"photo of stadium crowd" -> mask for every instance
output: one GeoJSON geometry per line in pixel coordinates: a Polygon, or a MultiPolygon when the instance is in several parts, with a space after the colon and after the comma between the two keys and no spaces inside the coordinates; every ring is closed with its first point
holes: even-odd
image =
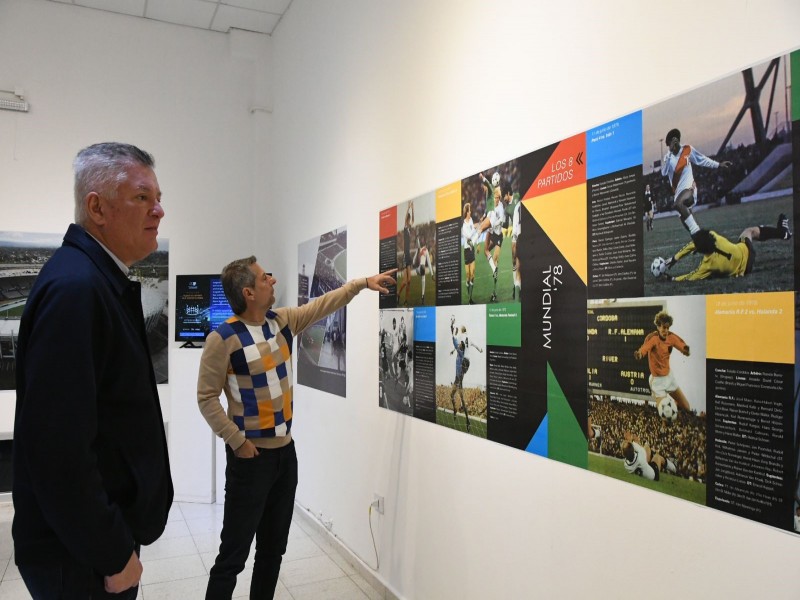
{"type": "MultiPolygon", "coordinates": [[[[10,232],[0,232],[0,389],[15,389],[16,358],[16,344],[21,316],[32,285],[42,267],[62,243],[62,235],[54,234],[10,232]]],[[[160,239],[157,251],[132,267],[129,274],[130,278],[141,283],[142,299],[147,336],[157,384],[168,383],[168,284],[169,244],[167,239],[160,239]]]]}
{"type": "Polygon", "coordinates": [[[706,487],[706,413],[693,411],[681,413],[675,423],[668,424],[659,416],[654,402],[604,395],[591,394],[589,398],[589,419],[588,430],[590,458],[589,469],[599,473],[705,505],[706,487]],[[627,465],[635,465],[636,461],[627,461],[623,451],[623,444],[628,433],[637,435],[642,442],[642,447],[650,446],[651,460],[643,460],[648,465],[653,462],[652,456],[658,454],[674,464],[674,470],[668,470],[666,462],[646,475],[643,471],[637,472],[638,465],[628,470],[627,465]]]}

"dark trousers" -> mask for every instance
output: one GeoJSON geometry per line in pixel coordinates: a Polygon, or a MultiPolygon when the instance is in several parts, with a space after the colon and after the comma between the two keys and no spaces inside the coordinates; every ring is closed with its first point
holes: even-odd
{"type": "Polygon", "coordinates": [[[100,599],[133,600],[138,596],[138,586],[119,594],[111,594],[105,591],[103,576],[96,573],[90,568],[75,561],[70,557],[66,557],[59,563],[18,565],[18,569],[33,600],[91,600],[100,599]]]}
{"type": "Polygon", "coordinates": [[[293,441],[288,445],[280,449],[260,450],[258,456],[249,459],[237,458],[226,444],[226,477],[224,515],[219,552],[211,571],[205,600],[230,600],[236,584],[236,577],[244,568],[254,536],[256,540],[256,553],[250,591],[250,600],[272,599],[276,588],[282,557],[286,550],[298,478],[296,453],[293,441]]]}

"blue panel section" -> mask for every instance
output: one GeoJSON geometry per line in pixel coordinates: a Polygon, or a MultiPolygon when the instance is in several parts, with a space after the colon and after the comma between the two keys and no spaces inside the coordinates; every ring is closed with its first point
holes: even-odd
{"type": "Polygon", "coordinates": [[[274,428],[268,428],[260,430],[249,430],[245,431],[245,438],[271,438],[276,437],[274,428]]]}
{"type": "Polygon", "coordinates": [[[425,342],[435,342],[436,338],[435,334],[436,316],[435,307],[414,307],[414,341],[425,342]]]}
{"type": "Polygon", "coordinates": [[[529,443],[525,451],[535,454],[546,457],[548,456],[548,417],[546,414],[538,429],[529,443]]]}
{"type": "Polygon", "coordinates": [[[588,130],[586,136],[587,180],[642,164],[643,156],[642,127],[642,112],[638,111],[629,115],[588,130]]]}
{"type": "Polygon", "coordinates": [[[285,362],[278,364],[275,369],[276,373],[281,380],[286,379],[288,374],[286,364],[285,362]]]}
{"type": "Polygon", "coordinates": [[[287,343],[289,349],[290,355],[292,354],[293,344],[293,336],[291,330],[287,324],[281,331],[287,343]]]}
{"type": "Polygon", "coordinates": [[[236,374],[245,375],[249,375],[249,369],[245,355],[244,350],[241,347],[230,354],[230,358],[229,359],[233,370],[236,374]]]}
{"type": "Polygon", "coordinates": [[[223,322],[216,329],[217,333],[221,336],[223,340],[227,340],[230,337],[236,334],[235,330],[231,326],[230,324],[223,322]]]}
{"type": "Polygon", "coordinates": [[[258,407],[258,403],[255,395],[255,391],[251,388],[240,389],[240,398],[243,405],[243,416],[247,417],[256,416],[259,414],[258,407]]]}

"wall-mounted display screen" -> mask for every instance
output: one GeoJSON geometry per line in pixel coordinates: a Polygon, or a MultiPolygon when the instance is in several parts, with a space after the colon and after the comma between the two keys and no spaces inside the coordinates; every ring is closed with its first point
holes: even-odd
{"type": "Polygon", "coordinates": [[[224,294],[219,275],[213,274],[176,275],[176,302],[175,341],[182,342],[203,342],[211,331],[233,314],[224,294]]]}

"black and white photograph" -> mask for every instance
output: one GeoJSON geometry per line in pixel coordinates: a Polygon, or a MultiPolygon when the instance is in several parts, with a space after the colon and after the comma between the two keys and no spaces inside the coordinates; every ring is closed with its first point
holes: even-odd
{"type": "MultiPolygon", "coordinates": [[[[346,352],[347,308],[343,307],[334,313],[312,325],[301,334],[298,341],[297,383],[342,396],[346,396],[346,352]]],[[[341,227],[298,245],[298,303],[301,305],[343,285],[347,280],[347,227],[341,227]]]]}
{"type": "MultiPolygon", "coordinates": [[[[15,389],[16,357],[16,345],[22,313],[30,290],[40,270],[62,242],[63,234],[59,234],[0,231],[0,389],[15,389]]],[[[168,383],[168,290],[169,239],[159,238],[157,251],[131,267],[129,277],[141,284],[142,300],[146,330],[156,381],[159,385],[168,383]]]]}

